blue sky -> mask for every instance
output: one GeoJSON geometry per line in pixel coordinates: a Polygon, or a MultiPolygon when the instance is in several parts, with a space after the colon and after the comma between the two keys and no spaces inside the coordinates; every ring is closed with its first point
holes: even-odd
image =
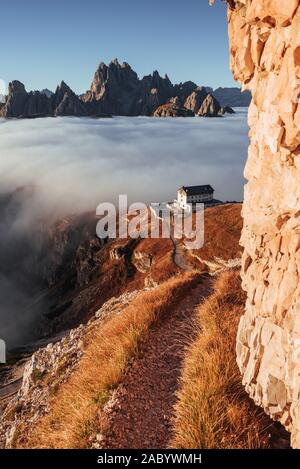
{"type": "Polygon", "coordinates": [[[107,62],[116,57],[121,61],[128,61],[140,77],[156,69],[162,74],[167,73],[173,82],[192,80],[199,84],[214,86],[235,86],[229,68],[229,60],[226,9],[224,2],[217,2],[213,8],[208,6],[208,0],[60,0],[14,0],[13,4],[1,1],[0,56],[1,71],[0,78],[7,82],[17,78],[25,83],[27,89],[54,88],[63,79],[77,92],[83,92],[88,89],[94,73],[100,61],[107,62]]]}

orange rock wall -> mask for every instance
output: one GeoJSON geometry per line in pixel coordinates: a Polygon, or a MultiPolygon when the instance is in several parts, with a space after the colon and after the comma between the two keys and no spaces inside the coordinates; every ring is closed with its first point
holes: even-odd
{"type": "Polygon", "coordinates": [[[271,417],[281,421],[292,434],[292,446],[300,448],[300,142],[300,35],[300,0],[242,0],[228,2],[228,13],[231,59],[231,67],[235,78],[252,92],[253,98],[249,111],[250,139],[249,155],[245,170],[246,184],[243,212],[244,224],[241,241],[244,248],[242,275],[244,288],[247,292],[247,306],[239,326],[237,342],[237,359],[246,389],[257,404],[262,406],[271,417]]]}

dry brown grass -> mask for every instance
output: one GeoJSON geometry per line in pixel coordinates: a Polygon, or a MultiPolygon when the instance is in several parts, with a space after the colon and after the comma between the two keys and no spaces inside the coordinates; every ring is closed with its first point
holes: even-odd
{"type": "Polygon", "coordinates": [[[199,307],[196,323],[196,334],[195,339],[187,351],[182,376],[182,380],[177,403],[172,446],[176,448],[219,448],[263,448],[268,447],[269,443],[268,433],[271,422],[261,409],[257,408],[250,399],[243,388],[235,356],[235,342],[238,322],[243,310],[244,302],[244,295],[240,286],[239,272],[224,272],[216,282],[214,293],[199,307]]]}
{"type": "Polygon", "coordinates": [[[50,412],[35,425],[29,435],[22,434],[22,428],[18,429],[19,438],[16,442],[16,447],[37,448],[87,448],[90,444],[90,438],[94,436],[101,430],[99,414],[110,396],[111,392],[120,382],[130,359],[138,353],[140,343],[146,336],[148,331],[153,325],[173,308],[193,285],[201,281],[199,274],[191,273],[171,279],[152,291],[141,293],[120,315],[114,316],[108,320],[86,337],[84,355],[77,369],[66,384],[61,387],[50,403],[50,412]]]}
{"type": "Polygon", "coordinates": [[[240,257],[242,252],[242,248],[239,244],[242,226],[242,219],[241,214],[242,204],[227,204],[205,209],[205,218],[204,247],[196,251],[196,252],[200,257],[206,260],[212,260],[216,257],[219,257],[225,260],[240,257]]]}

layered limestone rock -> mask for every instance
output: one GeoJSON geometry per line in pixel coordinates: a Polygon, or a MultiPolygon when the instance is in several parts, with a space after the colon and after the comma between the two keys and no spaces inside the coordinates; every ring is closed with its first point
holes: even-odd
{"type": "Polygon", "coordinates": [[[245,88],[251,91],[253,97],[249,112],[250,135],[251,141],[245,172],[247,180],[243,212],[244,224],[241,242],[244,247],[242,275],[244,288],[247,292],[247,306],[239,326],[237,344],[237,358],[246,389],[257,404],[263,406],[267,413],[281,422],[292,433],[292,447],[300,448],[300,222],[300,95],[299,91],[300,75],[300,0],[240,0],[228,2],[228,9],[231,64],[235,79],[243,83],[245,88]]]}

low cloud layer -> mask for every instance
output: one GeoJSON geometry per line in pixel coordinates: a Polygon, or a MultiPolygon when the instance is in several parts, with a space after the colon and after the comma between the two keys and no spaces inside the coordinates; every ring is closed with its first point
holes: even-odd
{"type": "Polygon", "coordinates": [[[131,201],[171,200],[175,197],[177,186],[210,183],[216,190],[216,197],[225,200],[241,200],[243,182],[242,173],[248,146],[246,115],[245,111],[240,111],[236,115],[213,119],[197,118],[158,119],[150,118],[133,118],[93,119],[67,118],[0,121],[0,183],[2,190],[10,190],[22,185],[33,184],[39,186],[42,193],[42,200],[48,201],[53,209],[65,209],[74,212],[86,209],[94,209],[97,203],[104,201],[114,201],[119,193],[126,193],[131,201]]]}
{"type": "Polygon", "coordinates": [[[130,202],[168,201],[174,199],[179,185],[210,184],[216,189],[215,196],[223,200],[241,200],[243,183],[242,173],[248,146],[246,114],[243,110],[235,115],[217,119],[185,118],[164,119],[146,118],[83,119],[77,118],[66,118],[27,120],[0,120],[0,323],[0,337],[5,339],[9,348],[22,342],[32,335],[34,325],[45,311],[47,306],[39,302],[37,306],[26,286],[27,274],[35,248],[35,231],[38,225],[37,220],[88,210],[95,210],[98,203],[105,201],[116,201],[119,194],[127,194],[130,202]],[[9,204],[3,194],[27,185],[35,185],[34,191],[28,188],[17,192],[9,204]]]}

